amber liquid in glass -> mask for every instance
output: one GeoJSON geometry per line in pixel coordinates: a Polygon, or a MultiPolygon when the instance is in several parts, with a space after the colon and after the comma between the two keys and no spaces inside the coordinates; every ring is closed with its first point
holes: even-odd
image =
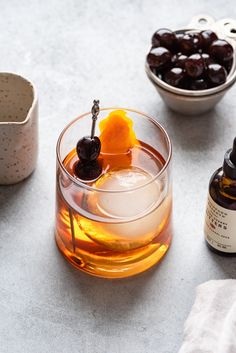
{"type": "MultiPolygon", "coordinates": [[[[160,261],[168,249],[171,241],[172,233],[171,215],[172,205],[172,198],[171,189],[166,189],[168,183],[157,179],[151,181],[156,174],[164,167],[165,161],[161,155],[149,145],[139,141],[139,145],[135,146],[128,154],[116,155],[100,155],[100,162],[103,168],[103,175],[96,181],[86,184],[94,188],[110,190],[116,186],[121,192],[114,193],[104,192],[87,192],[81,188],[73,188],[73,182],[67,180],[60,182],[63,178],[59,167],[57,173],[57,203],[56,226],[56,242],[63,255],[76,267],[84,271],[97,276],[111,278],[118,278],[131,276],[144,271],[160,261]],[[123,181],[126,185],[137,186],[136,190],[132,192],[122,192],[122,185],[123,181]],[[137,187],[149,181],[146,187],[137,187]]],[[[74,171],[78,158],[74,149],[67,156],[63,163],[65,168],[72,176],[76,177],[74,171]]],[[[162,176],[165,179],[165,171],[162,176]]]]}

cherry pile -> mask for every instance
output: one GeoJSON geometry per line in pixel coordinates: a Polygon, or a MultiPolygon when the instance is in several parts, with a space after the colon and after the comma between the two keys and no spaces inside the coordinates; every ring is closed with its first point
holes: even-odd
{"type": "Polygon", "coordinates": [[[226,41],[218,38],[216,34],[211,30],[206,30],[198,32],[175,33],[168,29],[159,29],[152,35],[152,47],[147,56],[147,63],[155,75],[170,85],[179,88],[193,90],[200,90],[215,87],[224,83],[231,69],[233,61],[233,47],[226,41]]]}

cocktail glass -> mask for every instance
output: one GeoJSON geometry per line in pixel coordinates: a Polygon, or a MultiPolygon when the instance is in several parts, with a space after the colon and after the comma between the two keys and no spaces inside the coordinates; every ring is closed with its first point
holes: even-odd
{"type": "MultiPolygon", "coordinates": [[[[170,140],[166,132],[158,122],[144,114],[134,110],[121,108],[132,119],[134,131],[138,140],[138,144],[129,155],[101,154],[100,158],[106,160],[106,165],[110,165],[109,171],[104,167],[104,174],[94,182],[84,182],[75,177],[73,170],[73,166],[77,157],[75,147],[78,140],[88,134],[91,118],[91,113],[83,114],[67,125],[60,135],[57,144],[56,203],[56,216],[55,237],[59,249],[69,262],[77,268],[93,275],[108,278],[119,278],[131,276],[144,271],[160,261],[167,251],[170,245],[172,236],[172,198],[171,165],[172,148],[170,140]]],[[[95,135],[99,136],[99,122],[117,108],[106,108],[100,110],[95,135]]]]}

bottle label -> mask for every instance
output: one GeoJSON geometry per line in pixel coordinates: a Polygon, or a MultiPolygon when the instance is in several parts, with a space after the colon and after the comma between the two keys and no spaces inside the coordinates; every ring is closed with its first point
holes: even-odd
{"type": "Polygon", "coordinates": [[[205,231],[205,236],[207,241],[211,246],[220,251],[230,253],[236,253],[236,210],[230,210],[220,206],[214,201],[210,195],[208,195],[208,199],[206,211],[204,233],[205,231]]]}

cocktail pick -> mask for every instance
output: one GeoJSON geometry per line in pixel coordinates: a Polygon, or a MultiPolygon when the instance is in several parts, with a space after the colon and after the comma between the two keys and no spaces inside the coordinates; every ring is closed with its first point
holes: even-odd
{"type": "Polygon", "coordinates": [[[91,134],[91,138],[94,138],[96,123],[98,115],[100,111],[99,104],[100,103],[99,100],[94,100],[93,103],[92,110],[91,108],[92,118],[92,123],[91,134]]]}

